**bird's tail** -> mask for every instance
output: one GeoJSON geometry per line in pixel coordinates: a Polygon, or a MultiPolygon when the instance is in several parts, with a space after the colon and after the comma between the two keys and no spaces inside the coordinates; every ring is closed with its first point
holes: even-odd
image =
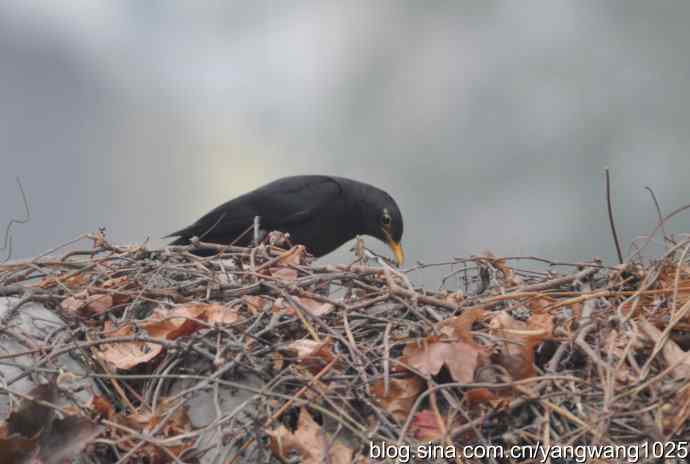
{"type": "Polygon", "coordinates": [[[185,237],[183,236],[177,238],[168,245],[181,246],[189,245],[190,243],[189,237],[185,237]]]}
{"type": "MultiPolygon", "coordinates": [[[[197,256],[204,257],[212,256],[218,253],[218,251],[209,249],[194,249],[189,252],[197,256]]],[[[190,245],[189,237],[182,236],[169,243],[170,246],[183,246],[190,245]]]]}

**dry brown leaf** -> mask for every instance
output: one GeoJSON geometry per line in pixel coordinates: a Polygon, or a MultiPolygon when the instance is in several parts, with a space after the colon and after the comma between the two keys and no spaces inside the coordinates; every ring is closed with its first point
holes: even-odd
{"type": "MultiPolygon", "coordinates": [[[[112,343],[105,344],[98,348],[93,349],[96,356],[103,360],[113,367],[117,369],[127,370],[153,359],[161,353],[163,349],[162,345],[154,343],[139,341],[134,342],[112,343]]],[[[131,326],[125,325],[109,334],[110,337],[119,337],[132,336],[136,333],[131,326]]],[[[106,332],[111,324],[108,320],[106,323],[106,332]]]]}
{"type": "Polygon", "coordinates": [[[75,275],[70,276],[66,275],[60,276],[46,276],[38,283],[37,287],[45,289],[54,287],[58,285],[58,283],[71,289],[75,289],[83,286],[88,283],[88,277],[84,274],[80,273],[75,275]]]}
{"type": "Polygon", "coordinates": [[[455,291],[457,292],[451,292],[445,295],[444,294],[443,300],[448,303],[451,304],[455,305],[459,305],[464,301],[465,297],[464,292],[460,291],[455,291]]]}
{"type": "MultiPolygon", "coordinates": [[[[680,348],[676,342],[669,338],[664,345],[661,352],[669,366],[674,365],[672,372],[675,377],[679,379],[690,379],[690,352],[686,352],[680,348]]],[[[651,340],[655,342],[661,339],[663,333],[649,322],[643,319],[639,323],[640,327],[651,340]]]]}
{"type": "Polygon", "coordinates": [[[306,249],[303,245],[296,245],[285,255],[279,260],[279,263],[286,266],[297,266],[303,263],[306,249]]]}
{"type": "MultiPolygon", "coordinates": [[[[137,431],[143,434],[150,434],[155,428],[160,427],[155,436],[164,438],[176,436],[190,432],[193,428],[185,407],[177,407],[161,428],[160,426],[162,418],[168,416],[168,411],[175,405],[164,399],[159,404],[158,410],[154,412],[145,409],[135,411],[127,416],[115,415],[111,420],[119,424],[137,431]]],[[[169,456],[158,446],[150,444],[141,447],[138,440],[133,436],[114,427],[108,430],[112,437],[116,439],[118,448],[126,453],[135,446],[139,447],[134,456],[141,457],[156,463],[164,463],[169,462],[169,456]]],[[[191,438],[188,443],[167,446],[166,450],[173,455],[178,456],[192,445],[191,438]]]]}
{"type": "Polygon", "coordinates": [[[333,351],[333,343],[332,338],[328,337],[320,342],[308,339],[303,339],[297,340],[289,344],[287,348],[288,350],[296,353],[298,361],[313,372],[318,372],[335,358],[333,351]]]}
{"type": "Polygon", "coordinates": [[[110,295],[112,295],[114,305],[122,305],[132,300],[129,294],[119,292],[115,290],[122,290],[131,289],[133,286],[128,276],[120,276],[122,277],[112,278],[105,281],[99,286],[102,288],[108,290],[110,295]]]}
{"type": "Polygon", "coordinates": [[[546,296],[541,296],[534,298],[530,299],[526,304],[531,310],[533,314],[540,314],[544,313],[549,306],[553,304],[556,300],[553,298],[546,296]]]}
{"type": "Polygon", "coordinates": [[[268,300],[262,297],[258,296],[249,295],[245,295],[242,299],[245,303],[252,314],[256,315],[262,312],[268,300]]]}
{"type": "Polygon", "coordinates": [[[477,403],[482,403],[495,401],[499,399],[498,394],[487,388],[472,388],[465,391],[463,397],[466,402],[470,405],[477,403]]]}
{"type": "Polygon", "coordinates": [[[272,359],[272,367],[274,371],[278,371],[282,370],[285,364],[285,359],[283,355],[279,352],[274,351],[271,355],[272,359]]]}
{"type": "Polygon", "coordinates": [[[276,429],[266,431],[272,441],[270,445],[274,456],[285,462],[289,461],[290,456],[296,454],[300,456],[301,464],[321,464],[325,462],[336,464],[351,464],[353,451],[341,442],[332,440],[313,419],[305,407],[301,407],[297,427],[294,432],[289,431],[283,424],[276,429]]]}
{"type": "Polygon", "coordinates": [[[507,287],[514,287],[518,286],[522,284],[522,279],[518,275],[514,273],[511,267],[507,265],[505,258],[495,258],[491,260],[491,264],[500,271],[501,271],[504,277],[503,281],[504,281],[507,287]]]}
{"type": "Polygon", "coordinates": [[[62,283],[69,288],[73,289],[78,288],[88,283],[88,277],[81,273],[65,278],[62,283]]]}
{"type": "Polygon", "coordinates": [[[93,411],[98,415],[104,417],[102,418],[110,419],[115,416],[115,412],[113,407],[109,400],[102,396],[98,395],[94,395],[86,406],[93,411]]]}
{"type": "Polygon", "coordinates": [[[311,315],[317,316],[321,316],[329,313],[334,307],[331,303],[325,302],[320,302],[316,300],[310,298],[304,297],[293,297],[296,301],[302,305],[311,315]]]}
{"type": "MultiPolygon", "coordinates": [[[[172,405],[164,399],[159,404],[157,411],[153,412],[147,409],[143,410],[138,410],[126,416],[116,416],[116,422],[127,425],[131,428],[141,432],[146,432],[152,430],[159,425],[162,418],[166,416],[172,405]]],[[[191,428],[191,422],[184,407],[177,407],[172,416],[167,421],[165,427],[161,428],[160,432],[162,436],[165,436],[187,430],[191,428]]]]}
{"type": "Polygon", "coordinates": [[[311,298],[292,296],[291,298],[295,301],[295,305],[291,304],[283,298],[277,298],[272,307],[273,314],[284,314],[292,316],[298,314],[298,305],[309,313],[314,316],[321,316],[327,314],[333,310],[334,306],[327,302],[320,302],[311,298]]]}
{"type": "Polygon", "coordinates": [[[428,442],[436,441],[442,439],[444,433],[440,423],[445,423],[447,419],[437,416],[431,409],[426,409],[418,412],[415,416],[410,425],[409,431],[416,440],[428,442]]]}
{"type": "MultiPolygon", "coordinates": [[[[187,432],[191,430],[191,422],[184,407],[178,407],[167,420],[162,428],[157,432],[163,436],[175,436],[187,432]]],[[[148,413],[143,416],[147,419],[144,422],[142,431],[145,433],[150,433],[160,425],[162,419],[166,414],[167,407],[163,406],[155,413],[148,413]]]]}
{"type": "Polygon", "coordinates": [[[271,313],[278,315],[295,315],[295,311],[293,307],[288,307],[283,297],[279,297],[274,300],[271,309],[271,313]]]}
{"type": "MultiPolygon", "coordinates": [[[[676,305],[679,307],[686,303],[690,298],[690,269],[687,265],[680,268],[680,273],[678,273],[678,265],[670,263],[664,266],[657,280],[661,289],[674,289],[676,286],[676,275],[678,274],[678,285],[676,305]]],[[[670,298],[673,294],[669,294],[670,298]]]]}
{"type": "Polygon", "coordinates": [[[545,313],[533,313],[527,321],[527,325],[530,330],[541,330],[544,334],[540,337],[544,340],[553,339],[553,333],[554,327],[553,316],[549,314],[545,313]]]}
{"type": "Polygon", "coordinates": [[[109,294],[97,294],[88,296],[84,307],[81,311],[87,315],[99,315],[104,313],[112,308],[115,304],[113,296],[109,294]]]}
{"type": "MultiPolygon", "coordinates": [[[[113,291],[123,289],[130,286],[129,279],[126,275],[121,277],[108,279],[99,286],[90,291],[83,290],[63,300],[61,304],[62,309],[68,313],[77,316],[88,317],[105,313],[113,307],[127,303],[130,299],[129,295],[113,291]],[[99,287],[108,292],[99,291],[99,287]]],[[[86,277],[81,274],[79,274],[63,281],[63,283],[71,282],[70,287],[75,288],[81,286],[86,282],[86,277]]]]}
{"type": "Polygon", "coordinates": [[[229,307],[218,304],[212,304],[207,307],[205,312],[207,322],[220,325],[231,325],[237,323],[240,319],[239,311],[237,307],[229,307]]]}
{"type": "MultiPolygon", "coordinates": [[[[174,340],[180,337],[187,336],[204,327],[202,322],[225,323],[232,323],[237,321],[238,317],[236,310],[229,310],[224,305],[216,304],[186,304],[169,310],[162,308],[156,308],[149,319],[137,322],[139,327],[147,335],[152,338],[170,340],[174,340]]],[[[150,361],[163,351],[163,346],[157,343],[138,341],[106,344],[99,348],[94,349],[96,355],[118,369],[129,369],[139,364],[150,361]]],[[[134,328],[130,325],[126,325],[109,334],[110,337],[131,336],[135,334],[134,328]]],[[[106,332],[110,331],[111,323],[106,322],[106,332]]]]}
{"type": "MultiPolygon", "coordinates": [[[[155,309],[149,319],[139,323],[139,326],[144,329],[152,337],[173,340],[182,336],[186,336],[198,330],[202,325],[197,320],[206,320],[206,313],[211,305],[205,304],[189,304],[187,305],[179,306],[169,310],[160,307],[155,309]]],[[[212,305],[217,306],[224,307],[221,305],[212,305]]]]}
{"type": "Polygon", "coordinates": [[[389,384],[388,395],[385,395],[385,384],[383,379],[376,382],[372,385],[372,393],[377,399],[385,410],[389,412],[396,419],[401,422],[405,421],[417,398],[421,394],[425,387],[426,383],[423,379],[415,375],[411,375],[404,378],[389,378],[389,384]]]}
{"type": "Polygon", "coordinates": [[[152,337],[173,340],[180,337],[189,335],[204,326],[200,321],[212,323],[231,324],[239,321],[239,315],[236,308],[228,308],[221,304],[206,304],[194,303],[175,307],[171,310],[156,308],[149,319],[139,324],[152,337]]]}
{"type": "Polygon", "coordinates": [[[309,298],[304,297],[300,299],[302,303],[309,313],[315,316],[319,316],[324,315],[329,313],[333,310],[334,306],[333,304],[326,302],[320,302],[316,300],[309,298]]]}
{"type": "Polygon", "coordinates": [[[323,342],[318,342],[314,340],[308,339],[301,339],[293,342],[288,345],[288,350],[295,352],[298,359],[304,359],[308,357],[313,357],[316,352],[323,346],[323,342]]]}
{"type": "Polygon", "coordinates": [[[437,327],[440,333],[447,335],[449,337],[455,337],[459,338],[465,342],[471,344],[476,344],[471,333],[472,327],[474,323],[482,319],[487,312],[481,308],[473,308],[463,312],[460,316],[449,318],[439,322],[437,327]]]}
{"type": "Polygon", "coordinates": [[[84,299],[81,299],[74,296],[71,296],[66,298],[61,302],[60,306],[63,311],[70,315],[75,315],[73,316],[79,315],[80,311],[85,304],[84,299]]]}
{"type": "Polygon", "coordinates": [[[72,315],[77,316],[89,317],[95,315],[99,315],[104,313],[111,309],[115,304],[113,296],[109,294],[98,294],[88,295],[86,291],[82,291],[73,296],[71,296],[62,301],[61,308],[66,312],[72,315]]]}
{"type": "Polygon", "coordinates": [[[471,383],[474,379],[474,373],[480,362],[480,358],[486,354],[482,347],[462,341],[445,341],[439,336],[431,336],[421,340],[409,343],[405,346],[400,362],[412,367],[426,377],[438,374],[442,367],[446,365],[453,379],[458,382],[471,383]]]}
{"type": "Polygon", "coordinates": [[[534,348],[544,340],[550,337],[553,325],[550,315],[546,314],[533,315],[528,322],[516,320],[507,311],[502,311],[495,314],[489,325],[492,334],[504,340],[501,353],[498,358],[498,362],[511,374],[514,380],[522,379],[535,376],[536,371],[534,365],[534,348]]]}
{"type": "Polygon", "coordinates": [[[129,285],[130,283],[129,277],[125,275],[120,277],[110,278],[104,281],[100,286],[105,289],[123,289],[129,285]]]}
{"type": "MultiPolygon", "coordinates": [[[[155,420],[156,415],[147,409],[143,410],[137,410],[125,416],[121,415],[116,415],[113,421],[138,431],[142,432],[147,429],[149,425],[155,420]]],[[[116,428],[115,433],[121,433],[116,428]]]]}
{"type": "Polygon", "coordinates": [[[278,268],[271,268],[271,276],[285,281],[294,281],[298,279],[298,271],[292,268],[286,267],[282,267],[278,268]]]}

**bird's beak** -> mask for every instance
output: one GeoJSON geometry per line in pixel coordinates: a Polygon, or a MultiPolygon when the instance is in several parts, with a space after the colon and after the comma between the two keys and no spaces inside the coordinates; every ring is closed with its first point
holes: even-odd
{"type": "Polygon", "coordinates": [[[386,242],[390,248],[393,252],[397,266],[399,267],[403,264],[404,260],[404,252],[400,243],[394,240],[391,235],[389,231],[385,228],[382,229],[384,235],[386,239],[386,242]]]}
{"type": "Polygon", "coordinates": [[[403,264],[404,260],[404,252],[402,247],[400,243],[393,240],[394,239],[388,238],[388,244],[394,255],[397,266],[399,267],[403,264]]]}

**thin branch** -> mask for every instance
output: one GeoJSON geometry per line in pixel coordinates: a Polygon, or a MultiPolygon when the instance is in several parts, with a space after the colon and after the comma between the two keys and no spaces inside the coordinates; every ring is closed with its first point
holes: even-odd
{"type": "Polygon", "coordinates": [[[608,213],[610,225],[612,233],[619,262],[621,265],[624,262],[622,253],[621,248],[618,237],[613,216],[613,211],[611,197],[609,168],[607,166],[605,169],[606,190],[606,194],[608,213]]]}
{"type": "Polygon", "coordinates": [[[3,245],[0,249],[1,251],[7,250],[7,256],[0,263],[4,263],[10,260],[12,255],[12,243],[11,230],[14,224],[24,224],[30,221],[31,217],[29,205],[26,194],[24,190],[19,177],[16,177],[16,181],[20,192],[25,210],[25,217],[21,219],[15,218],[11,218],[5,229],[3,245]]]}
{"type": "Polygon", "coordinates": [[[655,194],[653,190],[649,186],[645,186],[645,189],[648,190],[654,203],[657,214],[658,220],[657,224],[661,226],[661,230],[665,241],[669,241],[674,244],[674,241],[670,238],[668,236],[663,225],[663,217],[659,202],[658,202],[655,194]]]}

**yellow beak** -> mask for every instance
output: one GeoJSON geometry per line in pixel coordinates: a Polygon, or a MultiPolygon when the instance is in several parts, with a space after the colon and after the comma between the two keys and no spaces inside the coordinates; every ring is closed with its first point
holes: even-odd
{"type": "Polygon", "coordinates": [[[396,263],[399,268],[404,262],[404,252],[402,247],[400,243],[396,242],[390,238],[388,240],[388,245],[394,254],[396,263]]]}

